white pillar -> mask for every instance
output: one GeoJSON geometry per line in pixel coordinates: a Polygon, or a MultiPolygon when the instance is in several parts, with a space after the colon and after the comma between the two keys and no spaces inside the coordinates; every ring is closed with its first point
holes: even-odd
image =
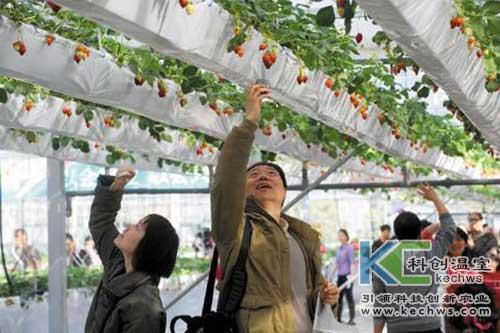
{"type": "Polygon", "coordinates": [[[66,297],[66,259],[65,236],[65,203],[64,168],[64,162],[55,159],[47,158],[47,191],[48,213],[48,241],[49,263],[49,277],[48,282],[49,288],[49,332],[54,333],[68,333],[68,327],[66,297]]]}

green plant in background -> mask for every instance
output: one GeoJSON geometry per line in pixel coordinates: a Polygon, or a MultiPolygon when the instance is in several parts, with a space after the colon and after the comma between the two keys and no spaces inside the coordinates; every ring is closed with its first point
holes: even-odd
{"type": "MultiPolygon", "coordinates": [[[[44,294],[48,289],[48,274],[47,270],[36,272],[16,272],[10,273],[10,277],[13,283],[15,293],[11,295],[7,281],[4,275],[0,275],[0,298],[19,296],[26,299],[31,299],[44,294]]],[[[98,285],[102,277],[102,268],[73,267],[67,267],[67,288],[70,289],[82,288],[91,290],[98,285]]],[[[188,258],[182,257],[177,259],[176,265],[171,277],[172,278],[189,275],[194,275],[202,273],[209,269],[210,263],[209,259],[188,258]]]]}

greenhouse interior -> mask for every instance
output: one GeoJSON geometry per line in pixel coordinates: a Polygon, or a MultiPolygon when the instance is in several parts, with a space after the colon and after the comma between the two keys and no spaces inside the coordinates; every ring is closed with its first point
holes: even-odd
{"type": "Polygon", "coordinates": [[[0,333],[137,332],[247,332],[500,333],[500,0],[103,0],[0,0],[0,333]]]}

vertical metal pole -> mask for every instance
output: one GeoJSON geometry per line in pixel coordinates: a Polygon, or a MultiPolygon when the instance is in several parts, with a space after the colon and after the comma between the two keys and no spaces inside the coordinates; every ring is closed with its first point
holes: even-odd
{"type": "Polygon", "coordinates": [[[49,288],[49,332],[54,333],[67,333],[68,329],[66,295],[66,260],[65,237],[65,209],[64,162],[49,158],[47,160],[47,189],[48,211],[48,241],[49,263],[49,276],[48,280],[49,288]]]}

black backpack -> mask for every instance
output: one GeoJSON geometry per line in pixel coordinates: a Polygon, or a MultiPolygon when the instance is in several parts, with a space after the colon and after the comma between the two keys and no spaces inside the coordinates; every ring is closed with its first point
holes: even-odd
{"type": "Polygon", "coordinates": [[[196,316],[182,315],[173,318],[170,324],[170,329],[171,333],[175,333],[175,325],[179,319],[183,321],[187,324],[187,329],[185,333],[238,333],[235,315],[246,291],[247,275],[245,265],[247,260],[252,232],[251,223],[246,219],[241,248],[236,262],[227,285],[224,289],[224,293],[220,294],[221,300],[216,312],[211,311],[218,258],[218,252],[216,246],[214,249],[205,295],[203,308],[201,316],[196,316]]]}

